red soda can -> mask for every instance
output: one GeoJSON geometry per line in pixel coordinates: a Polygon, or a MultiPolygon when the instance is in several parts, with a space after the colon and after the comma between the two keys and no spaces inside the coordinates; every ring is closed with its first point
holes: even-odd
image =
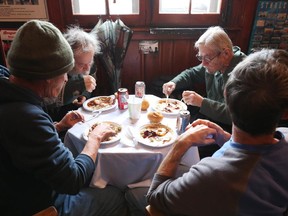
{"type": "Polygon", "coordinates": [[[118,104],[118,108],[121,110],[127,109],[128,107],[128,100],[129,96],[127,88],[120,88],[119,87],[117,96],[118,104]]]}

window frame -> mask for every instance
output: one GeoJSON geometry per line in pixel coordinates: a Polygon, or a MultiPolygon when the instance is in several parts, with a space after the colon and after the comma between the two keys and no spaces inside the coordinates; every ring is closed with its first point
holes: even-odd
{"type": "Polygon", "coordinates": [[[119,18],[127,25],[130,27],[142,27],[151,28],[155,27],[162,28],[166,27],[177,28],[182,28],[203,27],[216,25],[220,25],[225,26],[231,10],[232,0],[222,0],[222,3],[219,14],[159,14],[159,0],[139,0],[139,6],[140,10],[139,15],[74,15],[72,12],[72,5],[71,0],[62,0],[61,3],[62,3],[61,7],[64,14],[65,23],[66,25],[73,24],[77,24],[84,28],[92,28],[98,21],[100,17],[104,20],[110,19],[115,20],[119,18]]]}
{"type": "Polygon", "coordinates": [[[205,26],[222,25],[226,23],[226,18],[228,11],[231,6],[228,4],[230,0],[222,0],[222,3],[219,14],[214,13],[204,14],[159,14],[159,0],[156,0],[155,7],[153,7],[151,23],[152,28],[153,27],[188,27],[186,28],[193,27],[201,27],[205,26]]]}
{"type": "Polygon", "coordinates": [[[62,0],[62,11],[64,8],[65,20],[66,24],[78,24],[82,27],[86,27],[88,28],[94,25],[98,22],[99,18],[101,18],[104,20],[110,19],[115,20],[120,17],[122,21],[126,24],[130,26],[145,26],[147,17],[146,12],[146,8],[147,8],[146,4],[146,0],[139,0],[139,6],[140,10],[138,15],[78,15],[74,15],[72,11],[72,5],[71,0],[62,0]],[[141,10],[141,8],[145,8],[145,10],[141,10]]]}

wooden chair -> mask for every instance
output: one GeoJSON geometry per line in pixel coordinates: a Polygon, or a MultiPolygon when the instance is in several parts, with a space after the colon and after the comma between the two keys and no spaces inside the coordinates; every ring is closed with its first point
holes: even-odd
{"type": "Polygon", "coordinates": [[[147,207],[146,205],[145,211],[147,216],[165,216],[165,214],[156,209],[150,205],[148,205],[147,207]]]}
{"type": "Polygon", "coordinates": [[[53,206],[51,206],[33,215],[34,216],[58,216],[58,213],[55,207],[53,206]]]}

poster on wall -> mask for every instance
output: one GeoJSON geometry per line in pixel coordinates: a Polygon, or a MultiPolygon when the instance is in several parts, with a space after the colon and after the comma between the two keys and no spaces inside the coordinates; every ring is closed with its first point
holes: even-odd
{"type": "Polygon", "coordinates": [[[7,29],[0,29],[1,48],[2,54],[4,61],[5,66],[7,67],[7,54],[10,48],[12,42],[15,36],[17,30],[7,29]]]}
{"type": "Polygon", "coordinates": [[[288,0],[259,0],[251,36],[250,39],[249,49],[248,51],[249,53],[263,48],[267,48],[284,49],[288,51],[288,0]]]}
{"type": "Polygon", "coordinates": [[[46,2],[46,0],[0,0],[0,22],[10,22],[21,21],[25,21],[33,19],[48,20],[48,12],[46,2]]]}

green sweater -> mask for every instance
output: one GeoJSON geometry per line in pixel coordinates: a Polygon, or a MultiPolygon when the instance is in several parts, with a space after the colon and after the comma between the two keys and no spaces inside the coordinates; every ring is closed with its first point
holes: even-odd
{"type": "Polygon", "coordinates": [[[234,56],[225,72],[222,74],[218,71],[214,74],[209,74],[206,70],[201,64],[199,65],[185,70],[170,81],[174,82],[176,85],[176,89],[190,89],[197,84],[205,83],[206,87],[206,96],[203,101],[202,105],[199,112],[207,117],[212,120],[225,124],[231,125],[231,119],[229,114],[225,106],[225,101],[223,93],[224,91],[224,87],[230,74],[236,65],[246,56],[239,47],[235,46],[233,48],[234,56]]]}

